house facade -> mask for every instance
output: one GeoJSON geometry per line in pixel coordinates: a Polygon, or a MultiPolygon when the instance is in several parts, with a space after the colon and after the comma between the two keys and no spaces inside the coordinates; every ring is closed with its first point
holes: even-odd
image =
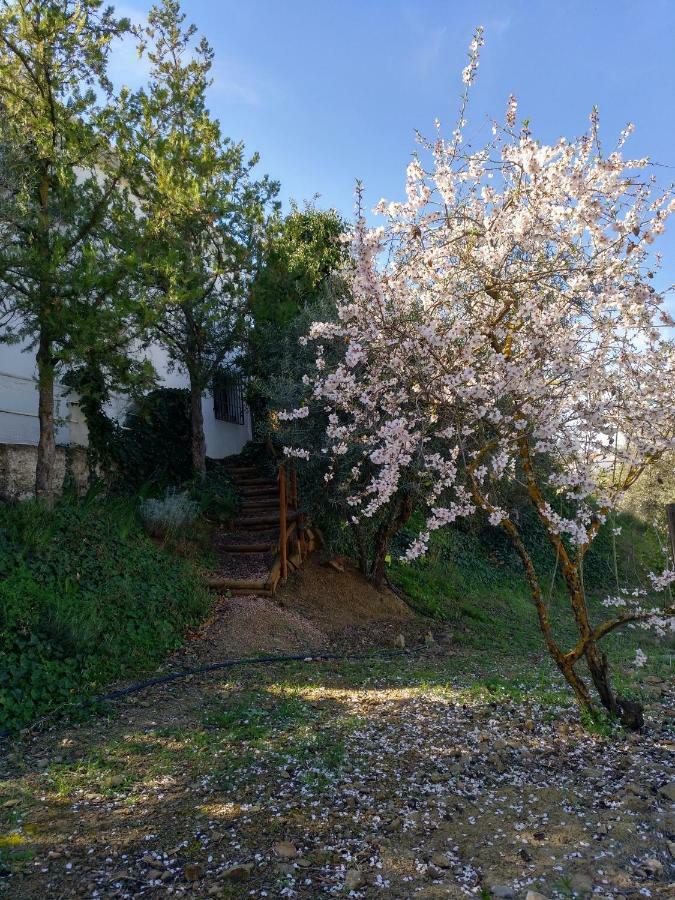
{"type": "MultiPolygon", "coordinates": [[[[25,344],[0,344],[0,497],[7,499],[21,499],[32,495],[34,488],[35,468],[39,430],[35,351],[25,344]]],[[[231,381],[217,387],[202,398],[207,457],[219,459],[239,452],[252,435],[250,412],[244,401],[241,385],[231,381]]],[[[55,406],[57,451],[55,483],[59,487],[69,472],[79,487],[85,488],[87,477],[86,447],[88,439],[86,422],[77,402],[77,396],[57,382],[55,386],[55,406]]],[[[170,370],[165,352],[159,347],[152,347],[146,352],[157,373],[159,387],[188,387],[187,375],[170,370]]],[[[120,395],[111,402],[110,414],[123,422],[129,399],[120,395]]]]}

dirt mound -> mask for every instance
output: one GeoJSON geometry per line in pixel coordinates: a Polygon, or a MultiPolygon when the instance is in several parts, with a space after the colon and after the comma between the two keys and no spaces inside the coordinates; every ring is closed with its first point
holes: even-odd
{"type": "Polygon", "coordinates": [[[196,662],[205,663],[266,653],[300,653],[324,648],[327,643],[327,636],[321,629],[298,613],[281,607],[272,599],[251,595],[217,599],[211,617],[191,635],[184,648],[178,654],[176,661],[190,665],[196,662]]]}
{"type": "Polygon", "coordinates": [[[341,557],[338,564],[345,570],[341,572],[320,562],[314,555],[308,559],[300,570],[293,574],[285,585],[277,591],[276,600],[285,608],[301,614],[315,623],[325,632],[332,633],[348,628],[362,627],[376,623],[403,623],[411,621],[414,617],[410,609],[397,596],[387,589],[380,592],[361,575],[352,560],[341,557]]]}

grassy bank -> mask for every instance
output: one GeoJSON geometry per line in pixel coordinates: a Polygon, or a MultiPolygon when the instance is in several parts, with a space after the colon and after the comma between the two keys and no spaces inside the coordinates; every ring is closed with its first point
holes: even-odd
{"type": "MultiPolygon", "coordinates": [[[[448,528],[433,535],[428,555],[412,564],[393,561],[390,570],[391,579],[405,594],[418,612],[449,624],[455,629],[462,644],[479,652],[526,659],[545,652],[529,591],[520,561],[497,529],[474,529],[448,528]]],[[[593,620],[599,622],[610,615],[601,600],[617,592],[617,586],[649,587],[648,572],[663,570],[664,562],[655,531],[638,518],[626,514],[616,517],[621,533],[613,537],[608,528],[596,539],[585,562],[584,579],[593,620]]],[[[574,642],[576,633],[564,587],[554,555],[545,543],[531,540],[536,528],[527,531],[530,536],[530,549],[550,604],[551,614],[559,641],[568,646],[574,642]]],[[[623,629],[609,636],[605,642],[615,662],[628,667],[638,645],[648,653],[648,666],[670,669],[672,655],[666,643],[644,629],[623,629]]],[[[401,538],[401,544],[410,539],[414,525],[401,538]]]]}
{"type": "Polygon", "coordinates": [[[158,549],[142,531],[132,499],[92,499],[82,502],[64,498],[50,511],[32,503],[0,507],[0,731],[18,729],[71,700],[75,694],[92,693],[108,681],[153,667],[179,642],[185,627],[203,617],[208,607],[208,597],[191,565],[158,549]]]}

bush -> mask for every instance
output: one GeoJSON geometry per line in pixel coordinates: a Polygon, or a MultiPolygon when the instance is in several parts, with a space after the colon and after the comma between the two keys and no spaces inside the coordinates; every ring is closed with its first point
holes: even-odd
{"type": "Polygon", "coordinates": [[[154,536],[160,536],[175,535],[197,519],[200,509],[199,504],[190,498],[187,491],[179,492],[172,488],[168,488],[163,499],[142,499],[139,508],[139,512],[148,533],[154,536]]]}
{"type": "Polygon", "coordinates": [[[135,400],[126,416],[123,427],[118,428],[112,447],[113,460],[122,478],[129,487],[137,487],[146,482],[151,481],[165,485],[178,484],[192,477],[190,406],[189,390],[176,388],[158,388],[135,400]]]}
{"type": "Polygon", "coordinates": [[[80,694],[91,694],[112,679],[150,668],[179,644],[184,628],[204,616],[208,608],[208,595],[193,569],[184,561],[167,556],[144,535],[131,500],[90,499],[80,504],[64,498],[50,512],[34,503],[0,507],[0,731],[18,729],[80,694]]]}

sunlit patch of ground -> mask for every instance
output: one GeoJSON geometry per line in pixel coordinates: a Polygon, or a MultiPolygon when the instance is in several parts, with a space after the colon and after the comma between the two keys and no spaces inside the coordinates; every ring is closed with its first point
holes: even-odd
{"type": "Polygon", "coordinates": [[[212,676],[187,680],[128,699],[111,716],[27,739],[11,749],[0,784],[0,889],[13,898],[152,896],[422,898],[487,894],[524,896],[530,886],[550,896],[658,894],[666,892],[673,850],[666,787],[674,778],[668,708],[670,686],[651,676],[648,731],[639,737],[584,731],[564,689],[549,670],[520,664],[506,677],[486,672],[475,659],[431,654],[374,663],[309,663],[229,672],[227,682],[212,676]]]}

